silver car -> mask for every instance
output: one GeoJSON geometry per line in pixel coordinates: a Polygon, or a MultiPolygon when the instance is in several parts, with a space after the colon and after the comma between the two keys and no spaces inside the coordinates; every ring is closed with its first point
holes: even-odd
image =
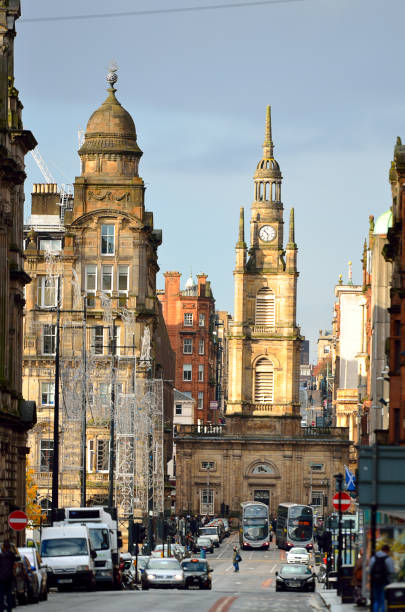
{"type": "Polygon", "coordinates": [[[171,588],[184,589],[185,585],[185,578],[184,573],[178,560],[174,558],[161,558],[151,557],[148,562],[142,575],[142,587],[145,591],[151,588],[171,588]]]}

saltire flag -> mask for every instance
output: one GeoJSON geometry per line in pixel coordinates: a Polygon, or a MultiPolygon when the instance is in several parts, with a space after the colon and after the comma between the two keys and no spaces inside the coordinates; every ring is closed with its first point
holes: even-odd
{"type": "Polygon", "coordinates": [[[355,476],[346,465],[344,465],[345,473],[345,480],[346,490],[349,491],[355,491],[356,489],[355,476]]]}

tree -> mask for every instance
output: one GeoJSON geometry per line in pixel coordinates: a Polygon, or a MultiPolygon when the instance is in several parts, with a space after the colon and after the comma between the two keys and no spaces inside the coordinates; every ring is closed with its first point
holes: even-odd
{"type": "Polygon", "coordinates": [[[27,464],[26,473],[26,512],[30,525],[33,526],[40,525],[41,522],[46,519],[46,515],[37,500],[37,494],[38,486],[35,481],[34,474],[34,470],[27,464]]]}

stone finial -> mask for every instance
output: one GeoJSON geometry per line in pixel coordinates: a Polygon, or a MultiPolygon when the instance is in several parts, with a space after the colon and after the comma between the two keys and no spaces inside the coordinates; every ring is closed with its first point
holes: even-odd
{"type": "Polygon", "coordinates": [[[108,71],[106,78],[107,81],[110,85],[111,89],[114,89],[114,85],[117,81],[118,79],[118,75],[116,74],[118,70],[118,66],[115,61],[112,61],[109,66],[108,71]]]}
{"type": "Polygon", "coordinates": [[[375,226],[374,215],[369,215],[369,232],[371,235],[374,231],[375,226]]]}
{"type": "Polygon", "coordinates": [[[339,285],[342,285],[343,283],[343,275],[341,274],[339,274],[339,285]]]}
{"type": "Polygon", "coordinates": [[[272,106],[268,105],[266,111],[265,139],[263,145],[263,159],[269,159],[273,158],[274,154],[273,149],[272,132],[271,119],[271,107],[272,106]]]}
{"type": "Polygon", "coordinates": [[[295,244],[295,225],[294,212],[294,208],[291,208],[290,213],[289,233],[289,243],[291,244],[295,244]]]}
{"type": "Polygon", "coordinates": [[[353,284],[352,279],[352,261],[349,261],[348,264],[348,284],[351,285],[353,284]]]}
{"type": "Polygon", "coordinates": [[[245,233],[244,226],[244,207],[241,207],[240,209],[239,226],[239,237],[238,241],[239,243],[243,243],[245,242],[244,237],[245,233]]]}

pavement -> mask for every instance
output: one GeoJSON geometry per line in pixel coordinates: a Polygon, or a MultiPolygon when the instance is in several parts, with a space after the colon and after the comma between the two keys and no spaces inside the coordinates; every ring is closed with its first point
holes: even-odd
{"type": "Polygon", "coordinates": [[[341,597],[337,595],[337,591],[332,589],[328,590],[319,590],[318,592],[326,607],[332,612],[357,612],[368,609],[368,607],[358,606],[355,604],[342,604],[341,597]]]}

